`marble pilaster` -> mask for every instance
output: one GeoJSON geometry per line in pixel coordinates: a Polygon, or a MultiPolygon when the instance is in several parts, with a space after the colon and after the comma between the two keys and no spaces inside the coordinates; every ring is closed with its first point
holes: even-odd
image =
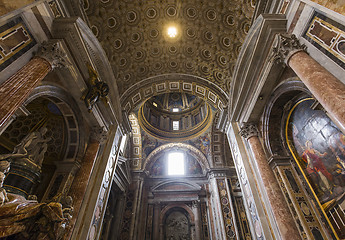
{"type": "Polygon", "coordinates": [[[269,200],[273,214],[280,232],[281,239],[301,239],[300,235],[297,228],[296,224],[291,214],[286,201],[275,176],[273,171],[269,165],[265,153],[258,136],[258,131],[255,125],[249,124],[245,124],[241,129],[240,133],[242,137],[246,138],[252,151],[255,160],[257,164],[258,170],[259,173],[269,200]]]}
{"type": "MultiPolygon", "coordinates": [[[[98,152],[102,142],[104,142],[105,134],[102,128],[94,128],[91,134],[90,141],[88,145],[83,159],[80,164],[82,165],[79,170],[76,174],[73,182],[70,189],[69,194],[73,199],[74,203],[73,205],[75,213],[78,213],[81,207],[86,191],[95,162],[97,158],[98,152]]],[[[66,235],[70,236],[78,216],[78,214],[74,214],[70,222],[69,226],[70,230],[66,235]]],[[[68,237],[64,239],[70,239],[68,237]]]]}
{"type": "Polygon", "coordinates": [[[196,239],[202,239],[201,236],[201,226],[200,209],[200,202],[198,201],[193,201],[192,205],[193,209],[194,216],[195,228],[195,235],[196,239]]]}
{"type": "Polygon", "coordinates": [[[291,68],[328,113],[331,118],[338,127],[345,133],[345,84],[335,77],[311,57],[307,54],[305,45],[299,43],[299,42],[295,35],[281,34],[276,35],[276,45],[273,49],[273,58],[279,63],[283,62],[291,68]]]}

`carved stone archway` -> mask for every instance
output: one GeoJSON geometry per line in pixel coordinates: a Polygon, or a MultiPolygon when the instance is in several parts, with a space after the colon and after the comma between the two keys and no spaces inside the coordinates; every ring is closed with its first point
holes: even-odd
{"type": "Polygon", "coordinates": [[[127,90],[121,97],[121,105],[128,114],[139,105],[151,97],[156,95],[173,92],[184,92],[190,94],[195,95],[199,97],[217,109],[223,110],[228,104],[228,95],[221,89],[216,85],[200,77],[190,75],[182,74],[165,74],[145,79],[137,83],[127,90]]]}

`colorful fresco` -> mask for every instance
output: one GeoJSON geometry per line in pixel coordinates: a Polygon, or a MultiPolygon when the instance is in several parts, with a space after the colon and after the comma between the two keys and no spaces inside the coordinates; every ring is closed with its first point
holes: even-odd
{"type": "Polygon", "coordinates": [[[210,135],[211,135],[209,131],[208,131],[203,135],[202,135],[197,138],[193,140],[190,140],[188,143],[199,149],[204,154],[206,158],[210,160],[212,156],[211,153],[211,140],[210,135]]]}
{"type": "Polygon", "coordinates": [[[143,131],[142,132],[142,157],[144,158],[148,157],[148,156],[154,149],[160,145],[162,145],[155,138],[151,137],[148,135],[143,131]]]}
{"type": "Polygon", "coordinates": [[[202,169],[200,165],[197,160],[196,160],[192,158],[188,158],[187,161],[187,173],[192,175],[195,174],[202,174],[202,169]]]}
{"type": "Polygon", "coordinates": [[[150,175],[156,176],[160,176],[164,174],[165,166],[163,159],[158,159],[154,164],[150,172],[152,174],[150,175]]]}
{"type": "Polygon", "coordinates": [[[295,104],[291,111],[287,120],[286,131],[287,143],[294,157],[309,185],[313,191],[317,200],[320,204],[321,209],[325,212],[329,219],[329,223],[339,229],[338,234],[344,237],[345,229],[344,224],[339,225],[345,216],[342,209],[345,209],[345,136],[328,117],[322,110],[313,110],[311,107],[315,101],[310,98],[302,100],[295,104]]]}

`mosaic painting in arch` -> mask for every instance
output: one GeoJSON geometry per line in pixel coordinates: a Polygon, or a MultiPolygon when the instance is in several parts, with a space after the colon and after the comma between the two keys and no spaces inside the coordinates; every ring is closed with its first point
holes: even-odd
{"type": "Polygon", "coordinates": [[[189,140],[189,144],[201,150],[201,151],[205,156],[208,160],[210,160],[212,159],[211,146],[211,132],[212,131],[208,130],[204,134],[192,140],[189,140]]]}

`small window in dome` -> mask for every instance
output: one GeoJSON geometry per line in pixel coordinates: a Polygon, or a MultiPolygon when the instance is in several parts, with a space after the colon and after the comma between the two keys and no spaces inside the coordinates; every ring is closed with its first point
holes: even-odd
{"type": "Polygon", "coordinates": [[[174,108],[173,107],[172,112],[179,112],[181,110],[178,108],[174,108]]]}
{"type": "Polygon", "coordinates": [[[157,107],[158,106],[156,102],[153,102],[153,106],[157,107]]]}
{"type": "Polygon", "coordinates": [[[179,121],[173,121],[173,130],[179,130],[179,121]]]}
{"type": "Polygon", "coordinates": [[[170,152],[168,156],[168,175],[184,175],[185,173],[184,162],[185,164],[184,154],[181,152],[170,152]]]}

